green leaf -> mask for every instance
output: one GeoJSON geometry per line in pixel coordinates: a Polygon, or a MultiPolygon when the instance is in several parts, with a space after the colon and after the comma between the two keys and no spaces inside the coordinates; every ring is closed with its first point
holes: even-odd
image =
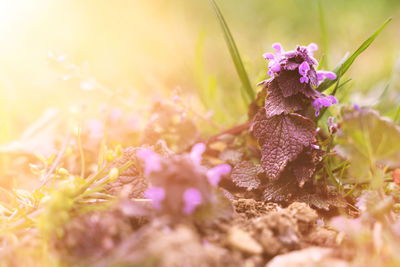
{"type": "Polygon", "coordinates": [[[394,122],[397,123],[400,116],[400,105],[399,105],[396,110],[394,117],[394,122]]]}
{"type": "Polygon", "coordinates": [[[343,157],[349,159],[351,164],[349,169],[349,173],[351,177],[356,179],[355,182],[366,182],[374,181],[379,183],[381,176],[382,168],[387,167],[393,168],[400,167],[400,127],[396,125],[388,119],[380,116],[378,112],[365,108],[357,111],[352,108],[348,108],[343,111],[343,119],[337,141],[338,145],[336,148],[338,153],[343,157]]]}
{"type": "Polygon", "coordinates": [[[251,86],[249,78],[245,69],[238,50],[232,35],[226,22],[219,8],[214,0],[209,0],[212,7],[218,19],[223,32],[224,36],[226,42],[234,64],[242,84],[242,90],[241,94],[246,104],[248,104],[255,99],[255,95],[254,91],[251,86]]]}
{"type": "Polygon", "coordinates": [[[321,92],[325,90],[334,84],[337,80],[338,79],[344,75],[353,63],[358,56],[367,49],[385,27],[392,19],[393,18],[388,18],[383,24],[380,28],[365,41],[362,44],[349,58],[339,65],[332,71],[336,73],[337,79],[333,80],[329,80],[327,79],[318,86],[317,90],[321,92]]]}

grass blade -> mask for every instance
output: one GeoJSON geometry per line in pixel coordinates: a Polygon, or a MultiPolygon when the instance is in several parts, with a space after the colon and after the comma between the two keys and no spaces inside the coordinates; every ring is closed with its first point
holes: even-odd
{"type": "Polygon", "coordinates": [[[384,22],[380,28],[365,41],[362,44],[350,57],[341,64],[334,69],[333,72],[335,72],[337,76],[337,79],[333,80],[326,80],[320,84],[318,88],[316,89],[319,91],[323,91],[330,87],[331,86],[342,76],[343,76],[353,63],[358,56],[367,49],[370,45],[385,27],[392,19],[391,17],[384,22]]]}
{"type": "Polygon", "coordinates": [[[399,105],[396,111],[393,121],[396,123],[398,123],[398,120],[400,116],[400,105],[399,105]]]}
{"type": "Polygon", "coordinates": [[[234,63],[237,72],[241,81],[244,92],[242,92],[242,96],[246,96],[243,100],[247,103],[255,99],[255,94],[250,83],[250,81],[242,61],[238,50],[234,40],[226,22],[219,8],[214,0],[209,0],[210,3],[217,17],[223,32],[225,40],[234,63]]]}

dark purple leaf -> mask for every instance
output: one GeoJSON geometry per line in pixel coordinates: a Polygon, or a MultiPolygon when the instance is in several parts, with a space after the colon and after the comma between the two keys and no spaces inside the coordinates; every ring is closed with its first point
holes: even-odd
{"type": "Polygon", "coordinates": [[[316,98],[322,94],[312,88],[312,85],[316,86],[318,83],[317,75],[314,68],[312,66],[308,74],[311,83],[300,83],[300,79],[301,75],[299,74],[298,70],[285,70],[280,72],[276,79],[283,96],[286,97],[292,96],[301,93],[308,98],[316,98]]]}
{"type": "Polygon", "coordinates": [[[114,161],[105,171],[106,173],[113,168],[118,168],[131,161],[135,163],[119,174],[118,178],[112,182],[105,185],[105,189],[112,195],[116,195],[120,194],[123,189],[129,187],[129,197],[136,198],[143,198],[145,190],[148,188],[148,181],[143,175],[139,167],[138,166],[140,165],[136,157],[136,153],[139,149],[132,147],[127,147],[123,152],[123,156],[114,161]]]}
{"type": "Polygon", "coordinates": [[[274,80],[269,83],[268,88],[268,93],[266,98],[265,103],[266,116],[269,117],[282,114],[282,113],[287,114],[291,113],[293,111],[298,111],[302,110],[306,108],[306,100],[303,96],[299,94],[286,97],[283,96],[281,91],[278,86],[278,83],[274,80]]]}
{"type": "Polygon", "coordinates": [[[265,171],[268,178],[272,180],[275,180],[279,178],[280,174],[289,162],[293,160],[300,154],[304,147],[309,146],[313,140],[315,135],[314,123],[309,119],[297,114],[280,115],[267,118],[265,114],[265,110],[261,109],[254,119],[254,121],[251,128],[254,136],[256,137],[261,148],[262,155],[261,164],[265,171]]]}
{"type": "Polygon", "coordinates": [[[287,203],[288,202],[292,199],[293,195],[293,193],[299,190],[296,181],[293,179],[287,179],[283,180],[273,181],[268,182],[265,186],[265,189],[263,193],[263,197],[265,202],[283,202],[287,203]]]}
{"type": "Polygon", "coordinates": [[[309,86],[306,86],[301,92],[306,98],[313,99],[319,98],[326,97],[325,95],[317,91],[309,86]]]}
{"type": "Polygon", "coordinates": [[[243,161],[236,165],[235,165],[232,171],[231,177],[232,181],[237,185],[235,186],[247,188],[248,191],[250,191],[258,188],[260,184],[260,180],[258,177],[259,174],[263,172],[263,170],[259,164],[255,164],[251,161],[243,161]]]}
{"type": "Polygon", "coordinates": [[[291,179],[291,175],[286,171],[282,178],[276,181],[271,181],[265,185],[265,188],[263,192],[263,197],[265,202],[277,202],[284,203],[303,202],[307,204],[312,207],[322,210],[329,210],[334,207],[343,208],[347,206],[347,202],[343,198],[338,195],[334,193],[327,195],[317,191],[315,191],[315,187],[311,186],[299,190],[297,183],[294,179],[291,179]]]}
{"type": "Polygon", "coordinates": [[[324,151],[308,147],[292,162],[290,164],[291,169],[297,180],[299,186],[302,187],[308,181],[312,178],[316,169],[317,163],[321,161],[324,151]]]}
{"type": "Polygon", "coordinates": [[[300,92],[304,91],[305,87],[309,87],[311,85],[304,83],[300,83],[299,81],[301,76],[298,71],[299,70],[285,70],[287,71],[283,71],[279,72],[279,74],[275,79],[277,80],[278,84],[283,96],[287,97],[298,94],[300,92]]]}

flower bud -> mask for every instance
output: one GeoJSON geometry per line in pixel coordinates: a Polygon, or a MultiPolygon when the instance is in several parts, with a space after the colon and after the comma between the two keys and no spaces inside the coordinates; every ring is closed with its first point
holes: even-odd
{"type": "Polygon", "coordinates": [[[113,161],[115,157],[114,156],[114,152],[112,150],[108,150],[105,155],[105,158],[107,162],[111,162],[113,161]]]}
{"type": "Polygon", "coordinates": [[[118,168],[115,168],[115,167],[111,169],[109,173],[109,180],[112,181],[113,181],[118,178],[119,174],[119,172],[118,168]]]}

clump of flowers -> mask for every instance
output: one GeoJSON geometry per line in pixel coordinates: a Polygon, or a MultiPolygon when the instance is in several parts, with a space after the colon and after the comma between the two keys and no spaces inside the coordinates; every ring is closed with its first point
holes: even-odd
{"type": "Polygon", "coordinates": [[[276,50],[275,54],[270,53],[266,53],[263,55],[265,59],[270,60],[268,67],[268,74],[271,78],[261,83],[265,84],[271,82],[275,77],[278,83],[278,87],[282,90],[282,95],[286,98],[300,93],[306,98],[312,102],[312,106],[315,108],[315,116],[318,116],[321,108],[330,106],[337,103],[337,101],[334,96],[327,96],[313,89],[316,87],[325,79],[336,80],[336,74],[332,72],[320,70],[318,71],[314,68],[318,65],[318,61],[313,57],[314,53],[318,48],[317,44],[312,43],[306,47],[304,46],[298,46],[296,50],[286,52],[285,53],[280,43],[276,43],[271,46],[276,50]]]}
{"type": "Polygon", "coordinates": [[[307,46],[299,46],[293,51],[286,52],[278,42],[271,46],[277,51],[273,54],[269,53],[264,54],[264,58],[269,60],[268,69],[268,74],[271,78],[259,83],[265,86],[260,96],[265,96],[265,103],[254,116],[251,129],[253,134],[257,139],[262,151],[261,165],[270,180],[277,180],[283,171],[290,167],[300,186],[309,180],[315,172],[315,162],[321,153],[315,139],[316,131],[313,119],[306,116],[307,112],[312,106],[315,110],[315,116],[319,116],[321,109],[337,103],[336,99],[333,95],[326,96],[315,89],[325,79],[336,79],[335,73],[326,71],[316,71],[318,62],[313,56],[318,47],[313,43],[307,46]]]}
{"type": "Polygon", "coordinates": [[[226,164],[222,164],[209,169],[201,165],[202,158],[202,154],[205,150],[205,145],[201,143],[194,145],[190,153],[182,154],[175,154],[165,159],[149,149],[144,149],[138,152],[136,156],[145,162],[144,171],[145,175],[149,178],[151,185],[145,193],[145,197],[152,200],[154,208],[161,213],[165,213],[173,215],[191,215],[199,208],[215,201],[215,197],[212,192],[213,188],[217,186],[222,176],[230,173],[231,169],[230,165],[226,164]]]}

